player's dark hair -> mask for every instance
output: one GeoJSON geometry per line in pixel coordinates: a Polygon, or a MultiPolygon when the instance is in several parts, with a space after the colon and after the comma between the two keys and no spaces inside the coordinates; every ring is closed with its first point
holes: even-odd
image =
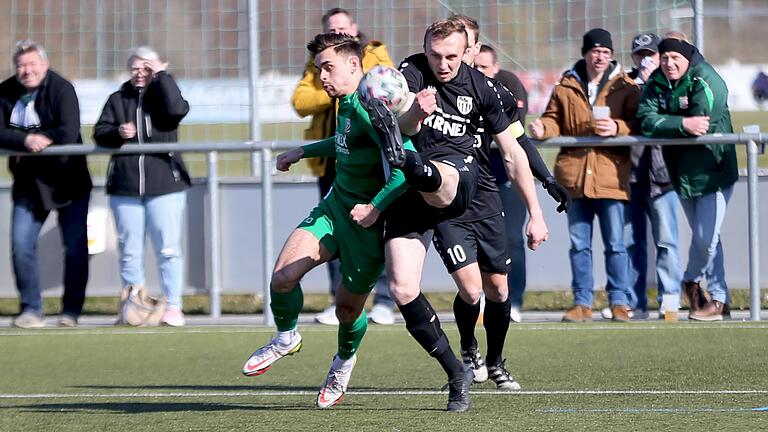
{"type": "Polygon", "coordinates": [[[468,47],[466,28],[463,22],[459,20],[446,19],[435,22],[428,27],[423,40],[425,50],[428,39],[436,39],[441,40],[445,39],[454,33],[458,33],[464,35],[465,49],[468,47]]]}
{"type": "Polygon", "coordinates": [[[474,19],[466,15],[456,13],[452,13],[448,19],[451,20],[457,20],[464,24],[465,28],[467,32],[472,31],[475,37],[475,43],[479,42],[480,32],[480,28],[478,22],[474,19]]]}
{"type": "Polygon", "coordinates": [[[327,28],[330,17],[340,14],[346,15],[350,20],[350,21],[354,23],[351,13],[345,9],[338,7],[328,10],[322,17],[322,24],[324,29],[327,28]]]}
{"type": "Polygon", "coordinates": [[[336,54],[347,56],[356,56],[362,60],[362,49],[360,44],[355,37],[347,34],[327,33],[323,33],[315,36],[315,38],[307,44],[307,48],[313,55],[317,55],[327,49],[332,47],[336,54]]]}
{"type": "Polygon", "coordinates": [[[494,64],[498,63],[498,56],[496,50],[492,47],[488,45],[482,44],[480,48],[479,53],[490,53],[492,60],[494,64]]]}

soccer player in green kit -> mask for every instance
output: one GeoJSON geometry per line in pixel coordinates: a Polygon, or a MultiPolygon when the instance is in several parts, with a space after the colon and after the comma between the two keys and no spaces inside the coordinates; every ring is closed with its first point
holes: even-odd
{"type": "MultiPolygon", "coordinates": [[[[243,374],[250,376],[264,374],[277,360],[300,351],[302,338],[297,329],[298,316],[303,307],[303,294],[299,283],[302,277],[314,267],[338,257],[341,263],[342,285],[336,294],[336,313],[340,323],[338,333],[338,349],[326,379],[317,397],[317,407],[329,408],[342,401],[356,360],[356,352],[366,331],[367,319],[363,306],[384,267],[383,221],[379,217],[389,204],[403,193],[407,187],[402,172],[397,168],[388,173],[389,167],[383,158],[378,135],[372,126],[367,112],[360,102],[356,90],[363,75],[361,46],[353,37],[343,34],[318,34],[306,47],[315,55],[315,64],[325,91],[332,97],[338,98],[337,126],[335,136],[282,153],[277,158],[277,168],[283,172],[302,158],[335,156],[337,176],[330,192],[310,213],[289,236],[277,260],[271,279],[271,306],[278,332],[269,343],[254,352],[243,367],[243,374]]],[[[407,148],[414,149],[409,140],[407,148]]]]}

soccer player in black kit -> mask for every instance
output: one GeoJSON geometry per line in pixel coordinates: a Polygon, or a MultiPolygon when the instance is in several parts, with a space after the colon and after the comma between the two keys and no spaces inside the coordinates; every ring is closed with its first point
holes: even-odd
{"type": "MultiPolygon", "coordinates": [[[[491,144],[494,138],[482,126],[477,129],[476,157],[480,172],[476,194],[469,208],[461,216],[439,223],[435,229],[434,244],[444,263],[459,289],[453,305],[454,314],[459,331],[461,352],[464,363],[474,370],[474,382],[479,383],[491,378],[500,390],[517,390],[521,387],[506,367],[502,353],[509,325],[510,302],[508,293],[507,276],[510,270],[510,256],[507,245],[506,230],[500,195],[491,166],[491,144]],[[485,313],[483,323],[486,330],[487,350],[486,363],[482,358],[474,333],[480,312],[480,297],[485,293],[485,313]]],[[[545,186],[550,195],[566,209],[570,199],[566,190],[555,182],[537,150],[521,131],[522,125],[514,95],[502,85],[494,81],[505,114],[519,134],[516,139],[525,152],[532,172],[545,186]]],[[[470,47],[464,55],[463,61],[472,67],[476,55],[479,51],[479,26],[475,20],[467,16],[455,14],[448,18],[465,24],[470,47]]]]}
{"type": "Polygon", "coordinates": [[[524,152],[515,140],[520,133],[504,114],[495,85],[481,73],[464,64],[462,58],[468,47],[467,34],[463,24],[454,20],[444,20],[432,24],[425,32],[424,53],[409,57],[400,65],[412,93],[412,103],[397,118],[380,103],[373,102],[369,108],[372,123],[382,134],[382,146],[389,162],[402,170],[411,189],[394,203],[386,213],[385,238],[386,263],[391,293],[404,317],[408,331],[427,352],[437,360],[448,375],[449,411],[465,411],[470,408],[469,390],[474,374],[455,357],[434,310],[420,291],[419,285],[431,231],[438,223],[461,214],[468,208],[474,196],[478,177],[478,168],[475,157],[476,129],[482,117],[497,143],[504,151],[509,173],[520,186],[523,199],[531,215],[529,226],[529,244],[535,249],[547,236],[547,231],[534,189],[533,178],[524,152]],[[400,129],[412,137],[418,152],[404,151],[400,137],[400,129]]]}

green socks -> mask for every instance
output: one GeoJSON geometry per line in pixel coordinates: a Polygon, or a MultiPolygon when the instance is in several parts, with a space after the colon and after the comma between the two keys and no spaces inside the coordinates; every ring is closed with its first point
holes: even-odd
{"type": "Polygon", "coordinates": [[[289,331],[296,328],[299,314],[303,307],[303,293],[300,285],[297,285],[294,289],[286,293],[281,293],[270,289],[271,299],[271,308],[278,331],[289,331]]]}
{"type": "Polygon", "coordinates": [[[338,333],[338,357],[344,360],[350,359],[357,351],[366,332],[368,321],[366,312],[363,310],[358,318],[353,323],[340,323],[338,333]]]}

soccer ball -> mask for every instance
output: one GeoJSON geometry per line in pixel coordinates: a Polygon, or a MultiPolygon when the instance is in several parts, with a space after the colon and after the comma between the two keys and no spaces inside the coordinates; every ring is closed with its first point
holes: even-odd
{"type": "Polygon", "coordinates": [[[369,100],[376,99],[381,100],[386,105],[388,109],[394,113],[400,112],[407,103],[409,92],[407,81],[400,71],[392,67],[381,65],[377,65],[368,71],[361,80],[358,87],[359,96],[362,103],[366,105],[369,100]]]}

